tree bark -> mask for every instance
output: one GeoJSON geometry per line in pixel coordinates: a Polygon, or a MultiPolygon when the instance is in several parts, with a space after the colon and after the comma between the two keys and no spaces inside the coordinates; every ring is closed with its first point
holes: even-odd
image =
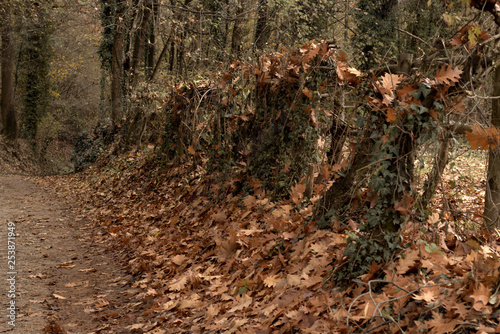
{"type": "Polygon", "coordinates": [[[232,56],[236,58],[240,58],[242,49],[243,26],[243,22],[242,17],[244,9],[242,2],[238,1],[235,14],[235,19],[232,33],[231,52],[232,56]]]}
{"type": "MultiPolygon", "coordinates": [[[[366,168],[370,162],[372,150],[375,143],[369,136],[369,131],[365,130],[362,138],[360,139],[359,148],[352,159],[352,163],[345,172],[344,176],[336,180],[320,201],[315,213],[315,218],[319,220],[318,225],[323,228],[330,226],[334,223],[331,218],[335,217],[339,211],[343,211],[345,206],[351,201],[358,186],[358,181],[363,178],[364,174],[359,171],[364,170],[367,172],[366,168]]],[[[372,124],[369,120],[366,129],[369,129],[372,124]]]]}
{"type": "Polygon", "coordinates": [[[441,138],[440,143],[437,156],[436,156],[433,168],[430,174],[429,174],[427,182],[424,188],[424,192],[420,200],[423,207],[426,207],[434,195],[438,185],[441,181],[444,170],[448,162],[449,145],[450,141],[450,137],[449,133],[445,132],[442,139],[441,138]]]}
{"type": "Polygon", "coordinates": [[[155,62],[156,44],[156,36],[155,25],[158,20],[160,12],[160,8],[158,0],[153,0],[152,9],[153,13],[152,14],[152,19],[149,20],[148,29],[148,37],[146,53],[145,64],[146,69],[145,74],[147,80],[152,80],[155,62]]]}
{"type": "MultiPolygon", "coordinates": [[[[488,167],[485,202],[485,207],[484,214],[486,226],[489,229],[500,228],[500,148],[498,144],[495,148],[490,148],[489,152],[488,167]]],[[[495,70],[493,80],[493,93],[491,123],[494,126],[498,129],[500,129],[500,99],[498,98],[500,95],[500,65],[497,63],[495,70]]]]}
{"type": "Polygon", "coordinates": [[[135,34],[133,48],[132,60],[131,64],[129,80],[130,87],[135,87],[138,81],[140,65],[143,53],[144,54],[147,29],[148,24],[151,17],[153,2],[150,0],[145,2],[144,9],[139,11],[138,15],[143,16],[139,20],[140,24],[135,34]]]}
{"type": "Polygon", "coordinates": [[[256,50],[263,50],[264,47],[269,37],[268,16],[268,0],[258,0],[258,15],[255,32],[254,41],[254,45],[256,50]]]}
{"type": "Polygon", "coordinates": [[[124,49],[124,43],[125,31],[124,22],[125,4],[121,3],[117,3],[116,16],[115,23],[116,27],[113,42],[111,65],[111,119],[114,128],[118,124],[123,112],[123,71],[124,49]]]}
{"type": "Polygon", "coordinates": [[[3,128],[2,132],[8,140],[15,140],[17,136],[17,126],[14,99],[14,82],[13,78],[14,58],[14,42],[12,34],[12,26],[9,3],[5,2],[2,5],[2,13],[3,17],[1,21],[2,58],[1,65],[2,86],[1,99],[1,108],[3,128]]]}
{"type": "Polygon", "coordinates": [[[149,79],[150,82],[154,81],[159,71],[160,66],[163,59],[167,53],[168,47],[170,46],[170,42],[171,38],[170,36],[167,41],[165,43],[156,63],[152,72],[149,79]]]}

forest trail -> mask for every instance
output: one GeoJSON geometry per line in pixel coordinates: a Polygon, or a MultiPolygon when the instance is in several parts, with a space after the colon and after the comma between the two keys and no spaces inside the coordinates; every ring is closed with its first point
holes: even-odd
{"type": "Polygon", "coordinates": [[[30,334],[35,333],[130,333],[130,331],[117,328],[133,318],[124,310],[122,301],[130,290],[126,291],[131,279],[122,270],[116,252],[109,252],[104,245],[94,242],[91,225],[67,200],[56,194],[37,186],[28,180],[18,176],[0,176],[0,270],[2,282],[0,308],[0,333],[30,334]],[[15,240],[15,267],[9,268],[7,257],[8,253],[8,222],[14,222],[16,235],[15,240]],[[8,308],[11,301],[15,301],[15,322],[8,318],[9,312],[8,308]],[[9,298],[9,290],[15,287],[16,298],[9,298]]]}

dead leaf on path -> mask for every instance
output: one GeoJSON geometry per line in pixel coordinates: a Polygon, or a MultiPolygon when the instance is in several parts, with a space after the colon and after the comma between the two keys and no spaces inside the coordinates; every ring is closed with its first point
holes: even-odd
{"type": "Polygon", "coordinates": [[[80,285],[82,283],[68,283],[63,286],[69,288],[73,287],[76,287],[80,285]]]}
{"type": "Polygon", "coordinates": [[[188,257],[182,254],[181,255],[177,255],[172,258],[171,261],[175,264],[179,266],[184,263],[187,258],[188,257]]]}
{"type": "Polygon", "coordinates": [[[67,262],[61,263],[57,265],[56,264],[56,268],[72,268],[76,266],[73,263],[73,261],[69,261],[67,262]]]}
{"type": "Polygon", "coordinates": [[[53,296],[58,299],[64,300],[67,298],[60,295],[54,293],[53,296]]]}
{"type": "Polygon", "coordinates": [[[96,329],[94,333],[100,333],[105,331],[103,330],[107,330],[110,329],[111,326],[108,324],[107,324],[103,326],[98,328],[99,329],[96,329]]]}
{"type": "Polygon", "coordinates": [[[40,317],[44,315],[41,313],[32,313],[31,310],[28,310],[27,314],[26,315],[30,317],[40,317]]]}
{"type": "Polygon", "coordinates": [[[98,300],[95,304],[95,305],[97,308],[101,308],[109,305],[110,304],[109,301],[105,300],[106,299],[102,299],[98,300]]]}
{"type": "Polygon", "coordinates": [[[167,333],[166,330],[161,329],[157,328],[147,333],[156,334],[165,334],[167,333]]]}
{"type": "Polygon", "coordinates": [[[66,333],[64,329],[58,324],[54,322],[46,326],[45,325],[44,332],[47,334],[64,334],[66,333]]]}
{"type": "Polygon", "coordinates": [[[29,300],[30,303],[39,304],[43,303],[45,301],[43,300],[29,300]]]}
{"type": "Polygon", "coordinates": [[[28,278],[39,278],[41,279],[49,277],[47,276],[49,275],[39,273],[35,275],[29,275],[28,278]]]}
{"type": "Polygon", "coordinates": [[[84,308],[84,313],[89,314],[96,312],[97,311],[93,308],[89,306],[88,306],[84,308]]]}
{"type": "Polygon", "coordinates": [[[162,305],[163,310],[168,311],[175,308],[179,303],[179,301],[175,300],[171,300],[162,305]]]}
{"type": "Polygon", "coordinates": [[[131,330],[142,329],[145,325],[146,324],[138,323],[140,324],[136,324],[126,327],[131,330]]]}
{"type": "Polygon", "coordinates": [[[183,290],[187,282],[187,278],[188,277],[184,276],[177,281],[169,285],[169,290],[174,291],[178,291],[183,290]]]}

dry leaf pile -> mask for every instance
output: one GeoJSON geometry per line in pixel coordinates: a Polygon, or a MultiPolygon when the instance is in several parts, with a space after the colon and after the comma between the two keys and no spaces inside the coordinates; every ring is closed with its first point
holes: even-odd
{"type": "MultiPolygon", "coordinates": [[[[48,181],[81,201],[102,232],[95,234],[97,238],[122,252],[135,279],[132,287],[140,290],[129,307],[143,310],[141,322],[133,325],[133,330],[141,330],[145,333],[429,333],[500,333],[499,271],[500,267],[498,235],[494,238],[480,231],[456,234],[450,225],[440,221],[436,212],[426,223],[408,225],[401,243],[407,249],[390,263],[372,265],[369,272],[347,286],[335,286],[334,275],[348,260],[343,254],[348,232],[356,232],[356,222],[329,230],[319,230],[312,219],[314,204],[302,199],[305,186],[299,185],[294,188],[290,199],[275,203],[269,200],[259,181],[252,181],[253,195],[237,193],[241,187],[238,177],[224,181],[189,163],[177,166],[158,167],[139,154],[131,154],[108,164],[107,171],[92,169],[84,175],[48,181]]],[[[317,187],[315,194],[318,199],[322,187],[317,187]]]]}

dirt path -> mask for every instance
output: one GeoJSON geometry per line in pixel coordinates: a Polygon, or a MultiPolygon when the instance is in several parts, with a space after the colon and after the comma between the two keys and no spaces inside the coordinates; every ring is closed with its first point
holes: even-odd
{"type": "Polygon", "coordinates": [[[17,176],[0,176],[0,280],[1,284],[0,305],[0,333],[28,334],[33,333],[134,333],[123,327],[136,319],[127,313],[125,300],[133,291],[129,289],[131,278],[124,273],[116,254],[107,250],[105,246],[96,242],[95,233],[84,216],[79,215],[66,200],[53,193],[39,188],[29,181],[17,176]],[[14,253],[8,253],[9,222],[12,222],[9,230],[17,235],[11,239],[11,252],[15,241],[15,264],[7,259],[8,254],[13,259],[14,253]],[[7,309],[15,302],[15,312],[7,309]],[[15,299],[11,293],[15,288],[15,299]]]}

